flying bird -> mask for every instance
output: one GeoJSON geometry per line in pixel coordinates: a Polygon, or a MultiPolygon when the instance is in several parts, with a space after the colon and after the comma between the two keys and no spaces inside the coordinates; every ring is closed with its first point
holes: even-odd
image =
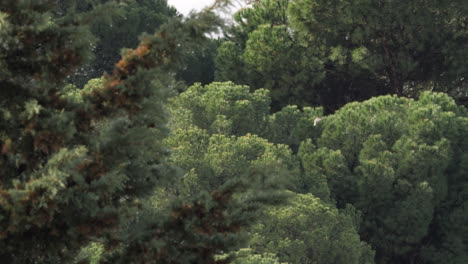
{"type": "Polygon", "coordinates": [[[318,123],[322,121],[322,118],[318,117],[316,118],[315,118],[314,122],[314,126],[317,126],[318,123]]]}

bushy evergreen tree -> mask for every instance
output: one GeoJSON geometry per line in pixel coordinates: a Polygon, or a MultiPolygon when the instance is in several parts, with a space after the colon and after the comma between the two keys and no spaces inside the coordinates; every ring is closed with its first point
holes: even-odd
{"type": "Polygon", "coordinates": [[[374,253],[369,245],[361,241],[358,232],[359,226],[359,216],[351,207],[341,211],[335,208],[333,204],[328,204],[310,194],[297,194],[292,197],[286,206],[268,209],[262,219],[260,224],[253,229],[250,245],[254,251],[263,253],[272,252],[276,253],[280,260],[291,264],[314,263],[328,264],[335,263],[345,263],[368,264],[374,263],[374,253]]]}
{"type": "MultiPolygon", "coordinates": [[[[283,182],[288,180],[287,177],[292,177],[297,176],[297,164],[292,156],[291,150],[286,145],[275,145],[257,136],[249,134],[241,137],[229,136],[217,134],[210,135],[205,131],[195,127],[190,129],[178,130],[173,131],[171,135],[167,140],[168,145],[173,149],[173,154],[171,160],[176,164],[188,172],[184,177],[182,191],[190,197],[203,190],[207,191],[214,190],[225,183],[244,175],[251,176],[247,173],[257,168],[269,168],[270,174],[270,180],[276,178],[281,178],[283,182]]],[[[291,183],[295,179],[289,179],[291,183]]]]}
{"type": "Polygon", "coordinates": [[[334,111],[346,103],[384,94],[395,94],[414,97],[422,90],[429,90],[449,92],[461,102],[466,101],[467,95],[466,83],[467,67],[465,62],[466,54],[467,33],[465,27],[468,14],[465,1],[423,1],[415,0],[402,2],[388,1],[375,1],[267,0],[255,1],[251,7],[239,11],[234,17],[237,23],[227,34],[227,40],[219,47],[217,61],[217,76],[220,81],[233,81],[240,84],[246,84],[255,89],[260,88],[270,89],[275,112],[287,104],[312,105],[321,104],[327,112],[334,111]]]}
{"type": "Polygon", "coordinates": [[[180,67],[176,72],[176,79],[180,80],[184,82],[186,86],[190,86],[196,83],[200,83],[203,85],[207,85],[211,83],[215,80],[215,61],[217,50],[219,46],[221,41],[218,39],[209,39],[187,50],[183,58],[183,62],[180,67]]]}
{"type": "MultiPolygon", "coordinates": [[[[116,4],[110,5],[114,1],[108,0],[98,2],[106,2],[107,15],[94,16],[89,22],[90,30],[96,38],[96,41],[92,43],[94,58],[91,62],[81,67],[72,75],[69,78],[72,83],[81,88],[90,78],[98,78],[106,72],[111,73],[113,69],[113,65],[119,61],[123,49],[137,46],[139,42],[139,38],[143,33],[152,34],[156,32],[160,26],[173,19],[179,19],[183,16],[178,13],[176,9],[168,4],[166,0],[126,0],[120,1],[116,4]]],[[[186,45],[177,67],[173,70],[176,75],[176,79],[183,81],[189,86],[196,82],[201,82],[207,84],[213,81],[215,68],[214,64],[215,56],[218,45],[218,40],[207,38],[201,42],[191,43],[194,45],[186,45]]],[[[103,5],[90,5],[87,1],[67,0],[77,11],[88,11],[98,8],[102,9],[103,5]]],[[[63,13],[70,12],[69,9],[63,13]]]]}
{"type": "Polygon", "coordinates": [[[388,96],[378,97],[362,103],[350,103],[324,121],[324,129],[316,147],[311,142],[303,143],[300,150],[302,161],[307,172],[312,175],[315,183],[310,191],[319,192],[323,196],[328,194],[323,182],[327,182],[331,198],[337,201],[338,208],[344,208],[349,202],[362,212],[363,220],[360,231],[361,237],[376,249],[377,263],[462,263],[467,260],[466,243],[467,231],[463,223],[467,222],[467,172],[466,168],[468,148],[466,137],[468,133],[467,110],[463,107],[457,106],[451,98],[443,94],[426,92],[417,100],[388,96]]]}
{"type": "Polygon", "coordinates": [[[270,99],[266,90],[258,90],[252,93],[247,86],[236,85],[233,83],[214,83],[204,86],[200,84],[196,84],[190,87],[183,93],[171,100],[171,109],[173,128],[186,128],[193,126],[207,130],[210,134],[217,133],[240,136],[250,133],[259,135],[263,134],[266,128],[268,120],[270,99]]]}
{"type": "MultiPolygon", "coordinates": [[[[344,102],[386,92],[410,95],[429,84],[464,93],[466,66],[464,60],[466,6],[460,2],[426,1],[397,2],[293,0],[262,0],[236,14],[237,25],[230,31],[232,39],[218,48],[219,78],[243,78],[252,88],[230,82],[194,85],[166,102],[180,86],[175,79],[184,75],[191,82],[200,75],[182,65],[199,63],[200,45],[217,43],[206,36],[223,23],[212,11],[230,3],[221,0],[203,11],[185,18],[177,17],[164,1],[4,0],[0,8],[0,263],[243,263],[374,263],[382,263],[467,263],[468,209],[468,111],[445,94],[425,92],[417,100],[394,96],[385,96],[346,105],[333,115],[324,117],[321,109],[284,104],[320,102],[330,109],[344,102]],[[123,12],[141,22],[135,14],[147,13],[147,18],[157,24],[175,16],[151,34],[142,35],[135,49],[127,49],[106,76],[90,80],[82,89],[68,83],[70,76],[88,62],[93,53],[93,21],[119,16],[123,12]],[[326,101],[336,91],[343,91],[341,99],[326,101]],[[150,11],[162,8],[163,17],[150,11]],[[344,14],[339,17],[330,15],[337,10],[344,14]]],[[[206,46],[209,57],[214,46],[206,46]]]]}
{"type": "Polygon", "coordinates": [[[468,14],[465,1],[426,1],[414,0],[401,2],[387,1],[357,1],[353,0],[341,1],[299,0],[292,1],[289,10],[292,28],[305,33],[309,45],[324,48],[331,64],[345,73],[352,75],[357,71],[368,71],[369,75],[377,79],[383,79],[383,84],[389,93],[401,95],[411,95],[420,85],[429,83],[431,89],[442,90],[454,83],[461,85],[468,69],[466,63],[460,58],[466,58],[467,33],[464,27],[468,14]]]}
{"type": "MultiPolygon", "coordinates": [[[[250,92],[248,87],[226,83],[214,83],[206,86],[194,85],[183,93],[171,100],[171,125],[173,132],[166,141],[173,151],[172,162],[184,168],[186,173],[178,188],[180,194],[190,196],[205,190],[213,189],[232,178],[259,167],[270,172],[270,180],[278,177],[285,187],[295,191],[320,193],[307,187],[316,181],[301,171],[299,161],[286,145],[275,145],[249,132],[257,132],[265,137],[280,141],[297,143],[307,137],[312,137],[316,140],[320,130],[320,125],[314,126],[314,120],[320,109],[306,109],[302,112],[292,105],[272,115],[269,113],[268,94],[264,89],[250,92]]],[[[233,263],[278,263],[278,261],[290,263],[338,263],[346,259],[354,263],[372,263],[373,251],[366,245],[360,241],[355,222],[359,218],[350,207],[349,212],[339,211],[329,198],[330,192],[325,192],[320,199],[310,195],[291,195],[295,197],[291,203],[276,209],[268,209],[260,219],[260,224],[250,232],[250,241],[249,246],[253,251],[243,250],[226,254],[239,258],[233,263]]],[[[325,180],[323,188],[329,189],[325,180]]],[[[254,179],[248,178],[254,183],[254,179]]]]}
{"type": "Polygon", "coordinates": [[[248,86],[238,85],[231,82],[220,83],[216,82],[209,85],[196,84],[189,88],[178,96],[171,99],[170,107],[171,111],[171,128],[176,129],[187,129],[194,126],[205,130],[210,134],[217,134],[241,136],[248,134],[254,134],[266,139],[273,143],[280,144],[286,144],[296,151],[300,142],[308,138],[318,138],[322,126],[314,126],[314,120],[323,115],[322,109],[306,107],[301,110],[296,106],[287,106],[271,115],[269,91],[262,89],[251,92],[248,86]]]}
{"type": "MultiPolygon", "coordinates": [[[[91,82],[82,91],[66,83],[66,77],[83,64],[91,53],[89,27],[82,25],[82,19],[89,18],[89,13],[70,12],[65,1],[59,2],[68,13],[56,15],[56,1],[3,1],[0,6],[0,83],[1,87],[0,112],[0,259],[2,263],[64,263],[73,260],[78,250],[92,241],[102,250],[101,263],[224,263],[229,260],[216,260],[215,255],[234,249],[240,240],[238,233],[251,223],[262,204],[275,202],[265,198],[276,189],[275,183],[261,192],[252,192],[253,185],[241,177],[233,179],[217,188],[188,199],[172,201],[165,207],[154,207],[148,199],[157,185],[161,189],[179,174],[164,162],[168,153],[162,142],[168,131],[166,127],[167,116],[164,104],[174,85],[169,71],[177,65],[185,46],[206,38],[204,34],[219,25],[219,21],[209,9],[184,21],[176,20],[162,27],[153,35],[144,35],[137,48],[127,51],[114,68],[112,74],[91,82]]],[[[251,171],[252,178],[268,179],[267,170],[251,171]]],[[[220,0],[213,7],[223,4],[220,0]]]]}
{"type": "MultiPolygon", "coordinates": [[[[126,178],[113,167],[122,162],[121,158],[105,166],[101,154],[106,152],[106,144],[99,145],[89,141],[90,126],[94,120],[106,119],[106,115],[97,115],[93,118],[86,116],[84,96],[61,89],[65,77],[86,60],[90,53],[88,43],[91,36],[85,27],[77,25],[73,17],[55,19],[51,12],[53,1],[4,1],[0,6],[1,26],[0,30],[2,44],[0,49],[1,81],[1,118],[0,127],[2,152],[1,165],[1,196],[0,200],[1,260],[6,263],[58,262],[84,243],[90,235],[99,234],[114,226],[119,221],[116,216],[117,204],[112,198],[124,189],[119,183],[126,178]],[[106,183],[106,178],[115,173],[115,181],[106,183]],[[83,107],[76,106],[79,101],[83,107]]],[[[99,132],[114,132],[119,121],[102,128],[99,132]]],[[[87,102],[91,109],[97,106],[87,102]]],[[[120,120],[121,126],[126,121],[120,120]]],[[[156,164],[159,157],[154,157],[156,164]]]]}
{"type": "MultiPolygon", "coordinates": [[[[152,34],[156,32],[158,28],[172,18],[176,17],[177,13],[176,9],[168,5],[167,0],[126,0],[120,2],[115,13],[110,20],[96,19],[91,26],[91,31],[98,39],[93,51],[95,59],[90,64],[83,67],[74,78],[78,81],[77,77],[81,77],[80,79],[85,81],[102,76],[104,72],[111,73],[113,69],[113,65],[118,62],[120,58],[121,50],[125,48],[132,48],[138,45],[139,41],[139,36],[144,33],[152,34]]],[[[82,83],[78,82],[77,85],[82,87],[82,83]]]]}
{"type": "Polygon", "coordinates": [[[308,92],[313,85],[322,79],[323,74],[320,58],[301,46],[297,39],[297,34],[290,30],[287,12],[290,0],[265,0],[254,2],[252,7],[239,10],[233,17],[237,24],[228,31],[227,41],[221,44],[216,60],[217,72],[217,79],[221,81],[232,81],[236,83],[249,85],[252,89],[265,88],[271,92],[273,110],[276,111],[289,104],[305,105],[317,102],[317,94],[308,92]]]}

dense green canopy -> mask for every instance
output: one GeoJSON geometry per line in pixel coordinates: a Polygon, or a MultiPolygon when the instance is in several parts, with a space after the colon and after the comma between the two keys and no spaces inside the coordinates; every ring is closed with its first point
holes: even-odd
{"type": "Polygon", "coordinates": [[[252,239],[250,243],[253,249],[260,252],[276,252],[280,260],[291,264],[312,263],[321,263],[325,264],[340,263],[370,264],[374,263],[374,253],[370,246],[360,240],[358,233],[359,216],[351,209],[340,211],[332,205],[327,204],[310,194],[299,194],[294,196],[286,206],[269,210],[265,214],[260,223],[253,231],[252,239]]]}
{"type": "MultiPolygon", "coordinates": [[[[237,235],[251,224],[262,205],[276,203],[281,199],[279,184],[264,184],[269,177],[266,169],[248,171],[250,177],[259,177],[263,192],[237,174],[230,179],[207,191],[191,197],[175,197],[165,206],[158,206],[151,202],[155,189],[171,186],[181,173],[166,161],[168,152],[162,141],[167,134],[165,102],[174,86],[174,81],[170,73],[181,60],[185,47],[206,39],[204,33],[214,30],[220,21],[209,9],[184,21],[175,20],[163,26],[153,35],[144,35],[136,48],[125,52],[110,74],[99,80],[92,80],[83,90],[66,84],[65,78],[89,59],[91,33],[81,20],[97,14],[95,9],[78,13],[70,10],[64,1],[60,7],[70,13],[55,16],[55,1],[32,2],[20,0],[0,4],[0,32],[2,44],[0,48],[0,83],[1,87],[0,108],[0,259],[1,263],[62,263],[73,262],[80,248],[94,241],[103,246],[101,256],[91,256],[103,263],[203,263],[224,263],[215,259],[216,255],[237,248],[242,239],[237,235]]],[[[80,262],[87,261],[85,255],[80,262]]]]}
{"type": "Polygon", "coordinates": [[[325,120],[323,132],[315,148],[310,142],[302,144],[300,151],[309,174],[314,175],[316,179],[326,179],[332,197],[340,209],[350,203],[362,212],[363,220],[360,231],[361,237],[376,249],[378,263],[462,263],[467,260],[466,243],[466,229],[464,225],[468,219],[467,205],[468,197],[467,173],[468,143],[466,139],[468,134],[468,113],[464,107],[457,106],[453,100],[444,94],[434,93],[425,93],[417,100],[387,96],[375,98],[362,103],[354,103],[347,105],[325,120]]]}
{"type": "Polygon", "coordinates": [[[264,88],[270,90],[273,99],[274,111],[290,103],[302,105],[323,105],[327,111],[336,110],[345,103],[384,94],[395,94],[409,96],[415,96],[420,90],[433,90],[449,92],[462,101],[467,99],[466,76],[468,72],[468,67],[466,63],[468,36],[466,25],[468,13],[465,1],[372,1],[351,0],[339,1],[309,0],[262,0],[254,2],[252,6],[238,12],[234,17],[238,24],[228,31],[226,42],[222,43],[218,51],[217,64],[217,76],[219,80],[227,80],[249,85],[254,88],[264,88]]]}
{"type": "Polygon", "coordinates": [[[7,0],[0,2],[0,263],[25,264],[57,263],[268,264],[331,264],[468,263],[468,109],[462,104],[467,97],[467,5],[465,1],[275,0],[257,0],[234,15],[235,22],[219,40],[210,38],[217,29],[228,26],[215,12],[232,1],[220,0],[200,12],[183,17],[164,0],[40,0],[7,0]],[[216,65],[216,78],[225,82],[212,82],[216,65]]]}

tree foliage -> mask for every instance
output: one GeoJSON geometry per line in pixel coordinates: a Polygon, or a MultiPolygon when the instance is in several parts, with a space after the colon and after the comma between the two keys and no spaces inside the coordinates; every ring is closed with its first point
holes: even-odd
{"type": "Polygon", "coordinates": [[[466,259],[466,231],[462,223],[466,221],[467,184],[466,179],[466,155],[468,148],[466,137],[468,133],[467,112],[465,108],[456,105],[450,97],[437,93],[425,93],[417,100],[387,96],[372,99],[363,103],[353,103],[345,106],[334,115],[327,117],[322,135],[318,140],[316,149],[311,143],[304,143],[302,147],[303,161],[317,179],[326,179],[332,197],[342,209],[348,202],[362,212],[363,220],[360,233],[362,238],[376,248],[378,263],[437,263],[443,259],[448,263],[463,263],[466,259]]]}
{"type": "Polygon", "coordinates": [[[359,217],[350,207],[347,212],[336,209],[333,205],[327,204],[310,194],[298,194],[291,198],[288,205],[278,208],[274,208],[267,210],[261,222],[253,231],[251,246],[257,252],[273,252],[277,254],[280,260],[291,264],[298,263],[354,263],[369,264],[374,263],[374,253],[370,246],[361,241],[357,232],[359,217]]]}
{"type": "Polygon", "coordinates": [[[316,94],[308,93],[309,87],[321,79],[322,73],[320,59],[301,46],[297,39],[296,33],[290,30],[287,13],[289,0],[267,0],[255,2],[251,8],[241,9],[233,18],[239,24],[230,29],[230,37],[218,48],[217,63],[217,79],[224,81],[228,80],[241,84],[246,84],[255,89],[264,88],[271,91],[273,110],[278,110],[289,104],[307,105],[307,103],[316,102],[316,94]]]}
{"type": "Polygon", "coordinates": [[[187,50],[182,64],[176,72],[176,78],[184,82],[186,86],[191,86],[196,83],[200,83],[203,85],[207,85],[211,83],[215,80],[215,60],[217,52],[220,42],[218,39],[207,39],[207,40],[187,50]]]}
{"type": "Polygon", "coordinates": [[[206,131],[196,128],[184,130],[175,130],[167,140],[168,145],[173,149],[172,161],[179,166],[187,171],[184,181],[184,185],[187,189],[189,196],[193,196],[198,192],[202,190],[213,190],[229,181],[247,173],[255,168],[259,168],[268,167],[272,174],[271,179],[280,177],[284,178],[288,176],[285,172],[295,168],[295,161],[289,148],[284,145],[275,145],[257,136],[249,134],[241,137],[229,136],[217,134],[209,135],[206,131]]]}
{"type": "Polygon", "coordinates": [[[301,110],[293,105],[284,107],[281,111],[270,115],[270,104],[271,100],[267,90],[261,88],[251,93],[248,86],[236,85],[231,82],[222,83],[216,82],[209,85],[196,84],[189,88],[178,96],[171,99],[170,107],[172,116],[171,123],[172,128],[186,129],[193,126],[206,130],[210,134],[216,133],[226,135],[242,136],[249,133],[257,135],[268,140],[273,143],[285,144],[297,150],[300,142],[308,138],[317,138],[321,130],[320,126],[314,126],[314,120],[323,114],[322,109],[306,107],[301,110]]]}
{"type": "Polygon", "coordinates": [[[176,17],[177,13],[176,9],[167,5],[167,0],[158,0],[154,1],[142,0],[126,0],[120,1],[106,0],[92,1],[62,0],[58,2],[56,14],[61,17],[67,14],[85,13],[90,14],[80,21],[86,25],[94,36],[93,38],[84,38],[83,41],[88,41],[93,55],[88,63],[80,65],[68,78],[70,82],[80,88],[84,86],[89,79],[101,77],[105,73],[112,73],[114,65],[120,60],[122,49],[136,47],[139,42],[139,38],[143,33],[154,34],[161,25],[176,17]]]}
{"type": "MultiPolygon", "coordinates": [[[[91,53],[88,38],[92,38],[88,27],[81,24],[87,13],[80,14],[72,12],[54,17],[54,1],[9,1],[0,5],[1,64],[0,139],[1,158],[0,205],[0,260],[6,263],[61,263],[73,260],[79,249],[93,240],[105,246],[100,263],[143,263],[147,262],[168,263],[225,263],[214,259],[216,255],[236,247],[240,240],[238,233],[251,223],[262,204],[273,202],[262,198],[270,191],[274,192],[276,185],[272,184],[262,192],[252,192],[253,185],[238,177],[192,199],[177,199],[164,208],[154,208],[147,201],[156,186],[161,188],[179,174],[165,162],[168,152],[162,142],[168,131],[166,127],[167,115],[164,104],[174,84],[169,72],[178,64],[185,47],[206,39],[204,33],[212,31],[220,22],[209,8],[184,21],[176,20],[162,27],[153,35],[144,35],[137,48],[126,51],[109,76],[92,81],[82,91],[66,83],[66,77],[83,64],[91,53]]],[[[269,176],[252,170],[251,175],[262,175],[261,180],[269,176]]]]}
{"type": "Polygon", "coordinates": [[[392,94],[406,95],[412,92],[416,85],[426,82],[434,82],[434,85],[444,86],[450,82],[458,82],[460,77],[466,75],[467,66],[459,59],[466,57],[465,51],[467,34],[463,28],[468,15],[465,3],[454,1],[421,1],[417,0],[401,2],[385,1],[329,1],[301,0],[292,2],[290,9],[290,15],[293,29],[307,32],[307,37],[314,45],[323,45],[327,47],[329,58],[334,60],[334,64],[346,64],[350,62],[356,67],[363,69],[369,69],[371,74],[377,77],[384,78],[384,84],[392,94]],[[338,12],[341,16],[332,16],[338,12]]]}
{"type": "Polygon", "coordinates": [[[229,31],[228,40],[220,44],[207,36],[225,23],[213,12],[231,3],[226,0],[215,1],[212,6],[183,18],[164,1],[144,1],[7,0],[0,3],[0,263],[238,263],[290,264],[295,263],[467,263],[468,211],[468,111],[445,93],[422,92],[417,99],[388,95],[348,104],[326,117],[322,109],[306,106],[321,104],[328,113],[344,103],[387,93],[412,96],[424,89],[449,91],[458,95],[466,93],[466,6],[460,1],[379,1],[261,0],[235,14],[236,24],[229,31]],[[106,60],[95,61],[110,73],[87,81],[85,86],[68,83],[74,74],[90,65],[96,39],[92,32],[105,35],[100,44],[113,61],[117,47],[129,39],[135,49],[125,49],[112,67],[106,60]],[[239,82],[212,82],[212,59],[217,47],[218,78],[239,82]],[[200,80],[185,91],[177,77],[189,84],[200,80]],[[141,35],[139,44],[133,37],[141,30],[153,32],[141,35]]]}
{"type": "Polygon", "coordinates": [[[270,253],[262,254],[256,254],[252,253],[252,250],[247,248],[248,249],[242,249],[235,253],[236,258],[233,263],[236,264],[286,264],[288,263],[280,262],[278,259],[275,254],[270,253]]]}
{"type": "Polygon", "coordinates": [[[217,61],[217,75],[219,80],[228,80],[243,84],[247,84],[254,88],[264,88],[271,91],[275,111],[288,104],[311,105],[321,104],[328,112],[336,109],[348,102],[365,99],[382,94],[398,94],[412,97],[422,90],[432,90],[449,92],[460,100],[466,100],[466,82],[467,66],[464,62],[467,39],[466,25],[467,13],[466,5],[460,1],[421,1],[417,0],[401,2],[387,1],[372,1],[263,0],[255,1],[251,7],[239,11],[234,17],[237,24],[228,33],[227,40],[219,47],[217,61]]]}

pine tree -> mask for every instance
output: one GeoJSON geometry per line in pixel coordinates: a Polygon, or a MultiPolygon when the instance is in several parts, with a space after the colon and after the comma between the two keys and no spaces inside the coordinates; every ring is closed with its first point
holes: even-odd
{"type": "Polygon", "coordinates": [[[466,108],[459,106],[447,94],[425,92],[416,100],[393,96],[383,96],[360,103],[356,102],[346,105],[335,114],[327,117],[323,122],[324,129],[315,146],[310,142],[305,142],[301,145],[300,156],[307,174],[311,176],[316,185],[311,185],[310,193],[319,193],[322,198],[329,193],[331,199],[336,201],[338,208],[345,208],[349,203],[362,212],[362,222],[360,228],[361,238],[369,243],[376,251],[376,263],[464,263],[468,258],[466,250],[467,236],[466,222],[468,218],[467,152],[468,118],[466,108]]]}
{"type": "Polygon", "coordinates": [[[340,1],[300,0],[291,2],[289,10],[291,25],[293,29],[304,33],[309,45],[318,48],[323,48],[329,64],[335,69],[347,74],[354,75],[362,71],[367,71],[369,76],[374,79],[382,79],[381,84],[387,89],[386,93],[410,96],[421,90],[421,86],[428,86],[433,90],[443,91],[450,87],[458,87],[465,82],[462,76],[466,75],[467,67],[462,58],[466,57],[466,48],[467,34],[466,29],[467,9],[465,1],[426,1],[414,0],[402,2],[386,1],[358,1],[352,0],[340,1]]]}
{"type": "Polygon", "coordinates": [[[288,104],[309,105],[322,105],[326,112],[333,112],[348,102],[365,100],[377,95],[392,94],[414,97],[422,90],[448,92],[460,102],[466,102],[467,94],[466,77],[467,73],[466,54],[467,37],[466,24],[468,14],[466,1],[402,1],[347,0],[343,1],[301,0],[257,0],[250,7],[241,10],[233,16],[237,24],[229,30],[226,39],[217,51],[217,77],[219,81],[230,81],[248,85],[255,89],[262,88],[270,90],[273,101],[273,110],[276,111],[288,104]]]}
{"type": "Polygon", "coordinates": [[[171,123],[171,129],[188,129],[194,126],[205,130],[210,134],[216,133],[226,135],[242,136],[249,133],[257,135],[277,144],[286,144],[296,151],[301,141],[311,137],[317,138],[320,133],[320,126],[314,126],[314,120],[323,114],[323,110],[319,108],[304,107],[302,111],[296,106],[290,105],[271,115],[271,99],[266,89],[261,89],[251,92],[249,86],[237,85],[231,82],[215,82],[208,85],[195,84],[179,95],[170,100],[171,123]]]}
{"type": "MultiPolygon", "coordinates": [[[[255,192],[261,191],[278,179],[287,187],[298,192],[313,192],[305,195],[290,193],[290,202],[278,208],[267,208],[259,219],[259,223],[249,230],[249,250],[245,248],[234,252],[226,252],[225,256],[237,257],[234,263],[307,263],[311,262],[322,263],[373,263],[374,253],[366,243],[361,242],[357,231],[359,217],[351,206],[345,210],[338,210],[332,202],[326,180],[319,182],[315,174],[310,174],[309,167],[302,173],[298,160],[287,145],[273,143],[287,143],[294,146],[307,137],[317,138],[321,127],[313,123],[321,109],[306,108],[300,112],[296,106],[289,106],[274,114],[270,115],[268,91],[261,89],[250,93],[249,87],[228,83],[214,83],[204,86],[196,84],[171,100],[170,106],[172,134],[164,141],[172,148],[171,162],[185,169],[185,174],[175,190],[181,195],[192,196],[205,190],[212,190],[232,179],[245,175],[252,186],[257,186],[255,192]],[[247,174],[253,169],[259,169],[270,176],[261,180],[262,184],[257,184],[257,178],[247,174]]],[[[305,166],[309,165],[307,149],[303,147],[300,154],[305,166]]],[[[268,199],[275,197],[270,193],[268,199]]],[[[166,193],[162,193],[160,197],[165,197],[166,193]]]]}
{"type": "Polygon", "coordinates": [[[368,244],[362,241],[358,233],[360,215],[350,206],[344,210],[339,210],[332,204],[325,202],[311,194],[294,194],[286,205],[281,207],[267,209],[259,224],[253,228],[250,245],[254,252],[263,254],[276,253],[280,261],[292,264],[313,263],[328,264],[339,263],[374,264],[374,252],[368,244]]]}
{"type": "MultiPolygon", "coordinates": [[[[111,17],[107,16],[99,16],[94,18],[90,26],[91,32],[96,36],[97,40],[93,46],[94,60],[88,64],[80,68],[75,75],[70,77],[73,83],[81,88],[85,82],[91,78],[98,78],[106,72],[112,74],[113,65],[119,61],[121,50],[125,48],[131,48],[137,46],[139,42],[138,38],[142,33],[154,34],[162,24],[177,16],[177,10],[169,5],[166,0],[125,0],[120,2],[112,7],[115,10],[111,17]]],[[[87,5],[82,5],[85,1],[73,0],[78,9],[84,10],[93,8],[93,6],[87,5]]]]}
{"type": "MultiPolygon", "coordinates": [[[[140,263],[223,263],[215,259],[215,255],[227,251],[239,242],[238,233],[253,220],[257,210],[265,200],[263,196],[250,195],[238,200],[250,187],[244,179],[235,179],[212,191],[189,200],[180,200],[170,204],[165,210],[158,210],[144,202],[156,186],[163,186],[178,174],[164,163],[168,153],[161,143],[168,131],[166,125],[167,116],[164,103],[174,85],[170,73],[179,60],[185,45],[205,38],[204,34],[219,25],[219,21],[209,9],[184,21],[176,20],[164,26],[153,35],[144,35],[137,48],[127,51],[110,74],[80,90],[66,84],[66,77],[86,62],[90,55],[90,40],[94,39],[84,21],[97,13],[77,13],[66,9],[68,1],[60,1],[61,7],[54,1],[8,0],[0,4],[0,113],[0,262],[5,263],[64,263],[72,260],[80,248],[93,240],[105,246],[101,262],[140,263]]],[[[225,4],[219,1],[212,8],[225,4]]]]}

